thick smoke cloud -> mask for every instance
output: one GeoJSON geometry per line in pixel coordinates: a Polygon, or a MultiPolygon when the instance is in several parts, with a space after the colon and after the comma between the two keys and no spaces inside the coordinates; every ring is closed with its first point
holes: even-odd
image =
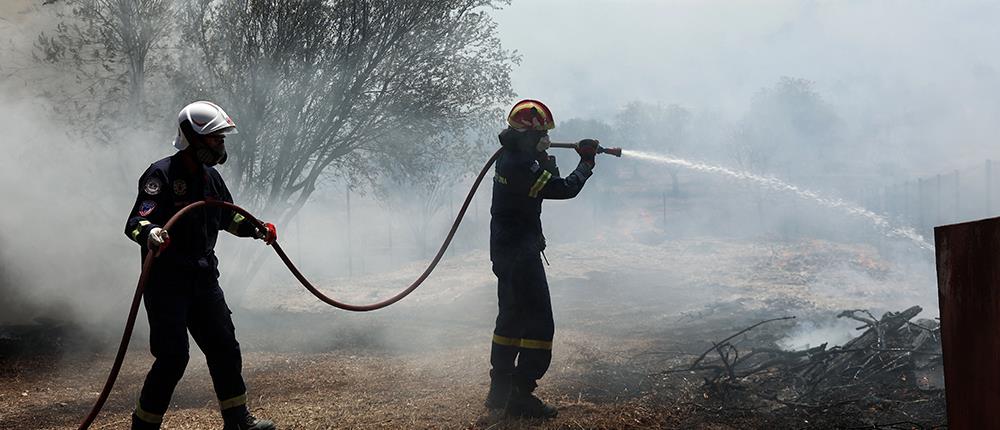
{"type": "Polygon", "coordinates": [[[129,301],[128,293],[138,269],[138,250],[128,245],[121,230],[135,194],[135,172],[141,169],[141,145],[104,145],[72,139],[61,129],[57,118],[51,116],[41,101],[0,99],[0,129],[5,130],[0,146],[0,193],[3,197],[5,209],[0,212],[0,230],[3,295],[9,302],[0,318],[4,320],[28,318],[42,314],[47,316],[91,322],[104,321],[108,308],[129,301]]]}
{"type": "MultiPolygon", "coordinates": [[[[850,164],[860,171],[873,172],[878,165],[892,165],[891,174],[901,178],[947,170],[995,157],[1000,102],[989,96],[1000,89],[1000,60],[990,55],[1000,32],[995,25],[1000,6],[991,3],[829,2],[778,1],[765,3],[562,0],[550,2],[518,1],[494,13],[503,45],[523,55],[512,74],[517,96],[542,99],[552,107],[561,126],[573,118],[609,121],[633,100],[660,106],[677,105],[690,113],[690,133],[679,155],[734,166],[728,146],[762,88],[774,88],[783,76],[809,80],[845,130],[839,138],[869,150],[850,164]]],[[[87,321],[121,321],[138,273],[138,251],[120,232],[134,195],[137,176],[149,162],[170,153],[171,112],[163,112],[163,123],[143,125],[124,142],[79,141],[71,137],[51,113],[51,100],[37,99],[40,69],[31,69],[31,44],[39,30],[53,26],[57,19],[33,1],[0,3],[0,29],[9,39],[1,54],[0,129],[6,130],[0,142],[0,189],[7,208],[0,214],[0,322],[54,314],[87,321]]],[[[601,158],[597,175],[579,199],[546,205],[545,228],[551,244],[606,238],[653,245],[709,234],[744,240],[764,231],[791,238],[810,235],[837,238],[871,235],[862,222],[777,196],[758,197],[756,189],[683,174],[681,196],[692,197],[667,211],[658,204],[670,175],[634,161],[601,158]],[[758,220],[755,205],[765,206],[781,215],[758,220]],[[699,198],[691,184],[725,191],[699,198]],[[644,186],[627,189],[614,178],[625,178],[644,186]]],[[[372,193],[354,192],[349,213],[343,179],[332,175],[301,215],[280,229],[281,241],[310,277],[347,286],[346,278],[393,270],[403,263],[425,260],[427,243],[434,250],[469,181],[464,177],[423,227],[415,225],[412,208],[390,210],[377,204],[372,193]]],[[[481,252],[487,243],[489,191],[482,189],[451,253],[481,252]]],[[[219,246],[224,286],[234,292],[245,287],[224,285],[241,268],[233,248],[258,245],[224,238],[219,246]]],[[[290,292],[298,288],[276,260],[269,257],[258,282],[290,292]]],[[[596,135],[606,144],[629,147],[629,134],[596,135]]],[[[932,295],[929,264],[920,260],[923,290],[932,295]]],[[[564,173],[571,171],[576,155],[557,151],[564,173]]],[[[253,302],[251,307],[273,310],[281,304],[253,302]]],[[[817,182],[819,190],[836,192],[836,184],[817,182]]],[[[234,307],[246,305],[233,294],[234,307]]],[[[806,150],[793,157],[813,157],[806,150]]]]}
{"type": "Polygon", "coordinates": [[[1000,86],[1000,59],[993,55],[1000,32],[995,24],[1000,6],[992,2],[828,2],[804,1],[735,2],[717,1],[558,1],[546,2],[516,2],[497,14],[504,42],[519,50],[524,60],[513,77],[519,95],[547,100],[559,118],[586,117],[607,118],[631,100],[681,105],[699,112],[715,113],[724,119],[741,118],[759,89],[771,86],[783,75],[810,80],[853,128],[870,130],[867,137],[879,147],[874,156],[898,159],[908,171],[932,171],[982,162],[984,153],[995,154],[1000,104],[993,95],[1000,86]]]}

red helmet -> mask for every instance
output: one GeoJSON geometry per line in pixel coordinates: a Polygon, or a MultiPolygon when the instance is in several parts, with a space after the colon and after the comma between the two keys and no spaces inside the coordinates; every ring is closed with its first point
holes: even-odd
{"type": "Polygon", "coordinates": [[[507,118],[507,122],[512,128],[519,129],[528,129],[542,131],[553,129],[555,125],[552,114],[548,107],[538,100],[526,99],[515,104],[511,110],[507,118]]]}

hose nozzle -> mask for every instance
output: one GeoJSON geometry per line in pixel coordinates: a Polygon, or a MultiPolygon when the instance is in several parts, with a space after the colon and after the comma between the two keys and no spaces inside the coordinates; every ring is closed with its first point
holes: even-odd
{"type": "MultiPolygon", "coordinates": [[[[597,153],[609,154],[620,158],[622,155],[622,149],[617,147],[607,148],[598,145],[597,149],[597,153]]],[[[556,148],[565,148],[578,149],[578,143],[551,142],[549,147],[556,148]]]]}
{"type": "Polygon", "coordinates": [[[598,145],[597,152],[599,153],[603,153],[612,155],[619,158],[622,156],[622,149],[619,147],[605,148],[598,145]]]}

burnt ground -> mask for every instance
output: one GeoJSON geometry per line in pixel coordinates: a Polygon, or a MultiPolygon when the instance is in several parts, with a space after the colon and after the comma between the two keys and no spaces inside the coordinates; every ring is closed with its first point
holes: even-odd
{"type": "MultiPolygon", "coordinates": [[[[742,341],[770,346],[803,327],[802,323],[828,321],[842,309],[898,310],[910,304],[923,304],[927,319],[937,314],[933,303],[913,303],[934,295],[933,280],[883,260],[869,247],[816,242],[762,245],[729,243],[712,240],[690,240],[661,245],[604,246],[599,255],[582,255],[575,249],[555,247],[549,251],[551,288],[557,325],[553,364],[537,392],[559,408],[559,417],[551,421],[509,420],[490,415],[481,404],[488,384],[488,353],[496,293],[484,254],[453,255],[416,295],[385,311],[359,315],[324,308],[293,284],[279,283],[251,294],[255,301],[236,308],[237,334],[244,348],[244,367],[254,412],[288,429],[366,428],[457,428],[480,429],[559,428],[690,428],[711,429],[790,428],[929,428],[944,423],[943,395],[919,396],[903,401],[797,406],[766,401],[752,395],[751,381],[724,387],[705,385],[702,374],[686,372],[663,374],[665,370],[683,368],[715,342],[763,319],[794,314],[798,319],[765,325],[742,341]]],[[[0,345],[0,429],[74,429],[95,398],[112,361],[114,338],[91,344],[62,327],[67,342],[33,348],[29,336],[0,345]]],[[[203,355],[195,349],[184,379],[177,388],[163,428],[172,429],[222,428],[203,355]]],[[[115,389],[94,428],[125,428],[150,358],[141,332],[134,341],[115,389]]],[[[370,295],[383,296],[415,271],[410,268],[351,281],[331,280],[325,285],[330,291],[361,300],[370,295]]]]}

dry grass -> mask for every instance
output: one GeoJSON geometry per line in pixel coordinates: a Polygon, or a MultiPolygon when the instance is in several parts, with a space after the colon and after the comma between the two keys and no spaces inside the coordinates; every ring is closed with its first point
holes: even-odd
{"type": "MultiPolygon", "coordinates": [[[[785,247],[770,253],[760,246],[714,242],[678,243],[656,247],[604,249],[590,260],[555,246],[548,258],[559,257],[549,274],[557,325],[553,365],[539,387],[539,395],[559,408],[559,417],[549,421],[503,419],[492,415],[481,405],[488,385],[488,351],[496,300],[494,289],[456,271],[454,285],[427,284],[428,297],[448,291],[446,304],[415,299],[376,314],[358,315],[325,310],[288,311],[297,307],[278,301],[271,310],[237,311],[238,336],[244,346],[244,369],[255,414],[276,421],[282,429],[381,429],[412,428],[455,429],[659,429],[823,428],[869,424],[859,417],[833,417],[837,411],[787,411],[776,415],[734,392],[724,396],[708,391],[697,375],[649,376],[690,361],[714,341],[776,312],[799,314],[843,309],[854,302],[879,300],[880,294],[841,298],[815,286],[841,282],[840,271],[827,270],[827,262],[854,269],[870,289],[900,282],[892,270],[865,249],[812,244],[785,247]],[[641,270],[615,271],[637,265],[641,270]]],[[[90,407],[110,366],[111,352],[83,353],[67,349],[0,357],[0,429],[73,429],[90,407]]],[[[177,387],[164,429],[209,429],[222,427],[203,356],[195,349],[184,379],[177,387]]],[[[151,363],[145,339],[135,339],[119,380],[94,429],[125,429],[145,372],[151,363]]],[[[300,291],[291,288],[289,295],[300,301],[300,291]]]]}

